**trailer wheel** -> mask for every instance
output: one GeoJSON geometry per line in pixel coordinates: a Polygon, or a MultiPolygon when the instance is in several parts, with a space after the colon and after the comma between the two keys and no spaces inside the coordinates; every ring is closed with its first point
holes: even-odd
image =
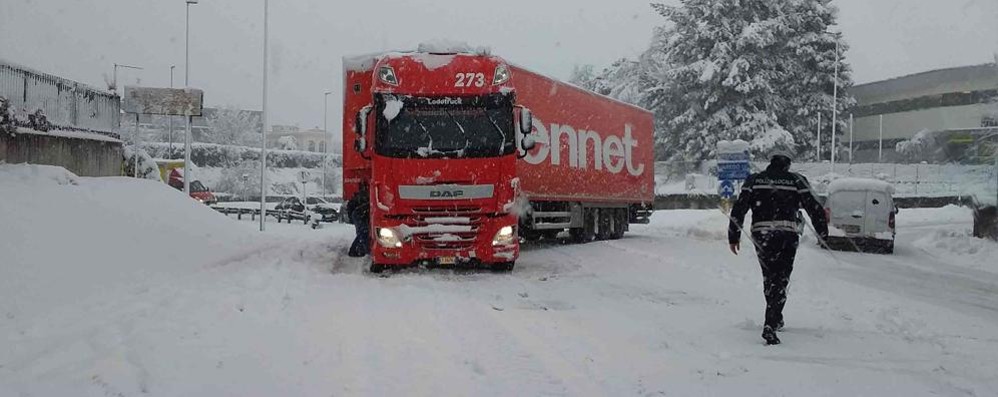
{"type": "Polygon", "coordinates": [[[596,211],[596,240],[607,240],[611,239],[614,232],[614,223],[613,214],[614,210],[610,209],[600,209],[596,211]]]}
{"type": "Polygon", "coordinates": [[[593,210],[583,210],[583,226],[580,228],[574,228],[570,229],[570,234],[574,243],[586,243],[590,242],[594,239],[596,231],[596,218],[593,210]]]}
{"type": "Polygon", "coordinates": [[[614,209],[613,212],[613,227],[611,235],[611,240],[616,240],[622,238],[625,233],[627,229],[628,215],[626,209],[614,209]]]}

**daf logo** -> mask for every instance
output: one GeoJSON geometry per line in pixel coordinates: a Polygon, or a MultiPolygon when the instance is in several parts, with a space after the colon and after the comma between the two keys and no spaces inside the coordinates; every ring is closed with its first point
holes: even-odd
{"type": "Polygon", "coordinates": [[[435,190],[430,192],[430,198],[448,198],[464,197],[464,191],[462,190],[435,190]]]}

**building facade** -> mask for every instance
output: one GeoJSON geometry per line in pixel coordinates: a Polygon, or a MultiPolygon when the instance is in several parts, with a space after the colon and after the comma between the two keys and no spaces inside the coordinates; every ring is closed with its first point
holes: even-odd
{"type": "Polygon", "coordinates": [[[283,125],[273,125],[271,130],[268,134],[268,147],[277,149],[298,150],[322,153],[332,151],[331,142],[331,137],[323,130],[318,128],[308,129],[301,129],[297,126],[283,125]]]}
{"type": "MultiPolygon", "coordinates": [[[[934,136],[939,145],[944,146],[956,143],[967,145],[998,127],[998,65],[994,64],[979,65],[936,70],[855,86],[849,91],[856,99],[856,106],[841,116],[848,118],[853,115],[854,162],[887,161],[906,160],[894,149],[897,143],[911,139],[921,132],[923,136],[934,136]]],[[[850,130],[846,129],[841,136],[843,144],[848,144],[850,130]]],[[[957,145],[948,149],[950,156],[959,156],[957,145]]]]}

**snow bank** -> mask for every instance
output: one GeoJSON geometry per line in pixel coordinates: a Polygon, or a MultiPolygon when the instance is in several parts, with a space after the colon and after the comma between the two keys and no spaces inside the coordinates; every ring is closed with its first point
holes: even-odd
{"type": "Polygon", "coordinates": [[[79,177],[62,167],[44,165],[14,164],[5,164],[0,161],[0,186],[4,187],[4,191],[27,188],[38,186],[67,185],[78,185],[79,177]]]}
{"type": "Polygon", "coordinates": [[[160,182],[127,178],[80,178],[60,167],[29,165],[0,165],[0,254],[0,311],[15,324],[54,309],[69,309],[99,295],[112,294],[141,287],[147,282],[172,282],[168,276],[189,274],[224,258],[218,248],[246,238],[246,232],[220,214],[160,182]]]}

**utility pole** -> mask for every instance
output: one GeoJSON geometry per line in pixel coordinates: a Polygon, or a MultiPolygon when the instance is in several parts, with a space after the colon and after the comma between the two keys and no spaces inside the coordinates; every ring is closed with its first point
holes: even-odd
{"type": "Polygon", "coordinates": [[[267,107],[268,97],[268,33],[269,0],[264,0],[264,6],[263,69],[262,106],[262,120],[261,161],[261,167],[260,181],[261,185],[260,212],[260,232],[265,231],[266,206],[266,185],[265,181],[267,150],[267,135],[268,111],[267,107]]]}
{"type": "Polygon", "coordinates": [[[883,143],[883,114],[879,115],[879,145],[878,158],[878,162],[882,163],[883,143]]]}
{"type": "MultiPolygon", "coordinates": [[[[186,195],[190,196],[190,181],[192,177],[190,173],[191,153],[191,133],[192,116],[186,116],[185,141],[184,168],[184,191],[186,195]]],[[[189,80],[190,74],[189,50],[190,36],[189,32],[190,28],[190,5],[198,3],[198,0],[186,0],[186,17],[185,40],[185,88],[189,88],[190,84],[189,80]]]]}
{"type": "Polygon", "coordinates": [[[854,120],[854,115],[850,113],[849,124],[849,134],[850,132],[849,141],[849,161],[851,165],[853,162],[853,142],[854,120]]]}
{"type": "Polygon", "coordinates": [[[817,149],[816,147],[817,155],[816,160],[819,164],[821,161],[821,113],[819,112],[817,116],[817,149]]]}
{"type": "Polygon", "coordinates": [[[831,154],[831,172],[835,173],[836,146],[835,142],[837,122],[837,95],[839,80],[838,82],[839,68],[839,39],[838,34],[835,35],[836,45],[835,54],[836,58],[834,66],[834,79],[833,92],[832,115],[831,148],[830,146],[831,154]]]}
{"type": "MultiPolygon", "coordinates": [[[[173,116],[169,114],[168,118],[169,134],[168,132],[169,142],[169,147],[170,157],[172,157],[173,149],[173,116]]],[[[170,65],[170,88],[174,88],[174,73],[175,65],[170,65]]]]}
{"type": "Polygon", "coordinates": [[[328,124],[328,97],[332,92],[328,90],[324,92],[324,100],[323,133],[323,139],[326,141],[325,150],[323,154],[323,163],[322,186],[322,195],[327,193],[325,184],[326,178],[328,158],[328,154],[331,149],[331,140],[329,139],[328,124]]]}

